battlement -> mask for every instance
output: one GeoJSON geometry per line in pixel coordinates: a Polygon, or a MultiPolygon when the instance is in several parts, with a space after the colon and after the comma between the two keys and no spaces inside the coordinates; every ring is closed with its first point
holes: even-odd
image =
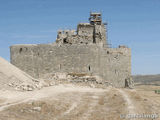
{"type": "Polygon", "coordinates": [[[63,37],[74,35],[76,34],[76,31],[74,30],[60,30],[59,29],[57,38],[61,38],[62,35],[62,37],[65,36],[63,37]]]}

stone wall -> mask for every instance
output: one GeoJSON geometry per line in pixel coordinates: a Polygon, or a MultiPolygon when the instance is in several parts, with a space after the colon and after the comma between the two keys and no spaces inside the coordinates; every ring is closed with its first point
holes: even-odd
{"type": "Polygon", "coordinates": [[[83,36],[93,36],[94,29],[94,25],[92,25],[88,23],[80,23],[79,25],[78,23],[77,30],[77,34],[83,36]]]}
{"type": "Polygon", "coordinates": [[[52,44],[27,45],[17,45],[11,46],[11,63],[28,73],[32,76],[36,78],[42,78],[45,74],[52,73],[60,72],[80,74],[87,74],[92,76],[98,76],[102,79],[104,84],[106,83],[111,84],[116,87],[125,87],[126,81],[130,80],[131,74],[131,50],[125,46],[121,46],[118,48],[108,48],[107,38],[106,33],[106,27],[104,23],[102,23],[101,14],[99,13],[90,13],[90,23],[80,23],[77,27],[77,31],[73,30],[58,31],[56,42],[52,44]]]}
{"type": "Polygon", "coordinates": [[[112,84],[116,87],[125,87],[125,80],[129,78],[131,75],[131,52],[130,48],[123,47],[117,48],[109,48],[105,47],[100,44],[89,44],[91,45],[81,44],[80,45],[74,44],[72,45],[68,44],[60,46],[56,44],[40,44],[38,45],[17,45],[11,46],[11,63],[28,73],[32,76],[36,78],[40,78],[44,75],[48,73],[60,72],[75,73],[85,73],[91,75],[96,75],[100,76],[103,80],[103,82],[106,82],[112,84]]]}

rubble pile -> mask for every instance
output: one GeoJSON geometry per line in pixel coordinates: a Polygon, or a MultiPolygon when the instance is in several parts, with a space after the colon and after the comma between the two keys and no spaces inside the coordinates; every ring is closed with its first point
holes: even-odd
{"type": "Polygon", "coordinates": [[[61,84],[71,84],[69,83],[80,85],[94,87],[99,87],[104,88],[102,87],[112,86],[112,84],[108,82],[104,82],[99,76],[90,75],[83,73],[51,73],[49,74],[45,74],[43,77],[43,79],[48,86],[51,86],[61,84]]]}

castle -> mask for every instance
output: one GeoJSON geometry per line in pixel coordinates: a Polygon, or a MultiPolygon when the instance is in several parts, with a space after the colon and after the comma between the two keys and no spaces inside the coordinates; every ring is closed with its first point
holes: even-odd
{"type": "Polygon", "coordinates": [[[126,80],[130,80],[131,74],[131,49],[125,46],[120,46],[117,48],[110,48],[110,47],[107,41],[106,31],[106,25],[102,21],[101,13],[90,13],[89,23],[80,23],[77,27],[77,31],[73,30],[63,30],[58,31],[56,42],[49,44],[41,44],[19,45],[14,45],[10,47],[11,55],[11,63],[21,69],[35,78],[40,78],[44,75],[48,73],[60,72],[71,73],[94,75],[101,77],[104,83],[106,82],[111,84],[116,87],[126,87],[126,80]]]}

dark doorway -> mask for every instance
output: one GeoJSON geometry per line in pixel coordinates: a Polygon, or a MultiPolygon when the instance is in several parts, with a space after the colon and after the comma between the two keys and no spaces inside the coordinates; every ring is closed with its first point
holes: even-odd
{"type": "Polygon", "coordinates": [[[89,71],[91,71],[91,68],[89,64],[89,68],[88,66],[89,71]]]}

